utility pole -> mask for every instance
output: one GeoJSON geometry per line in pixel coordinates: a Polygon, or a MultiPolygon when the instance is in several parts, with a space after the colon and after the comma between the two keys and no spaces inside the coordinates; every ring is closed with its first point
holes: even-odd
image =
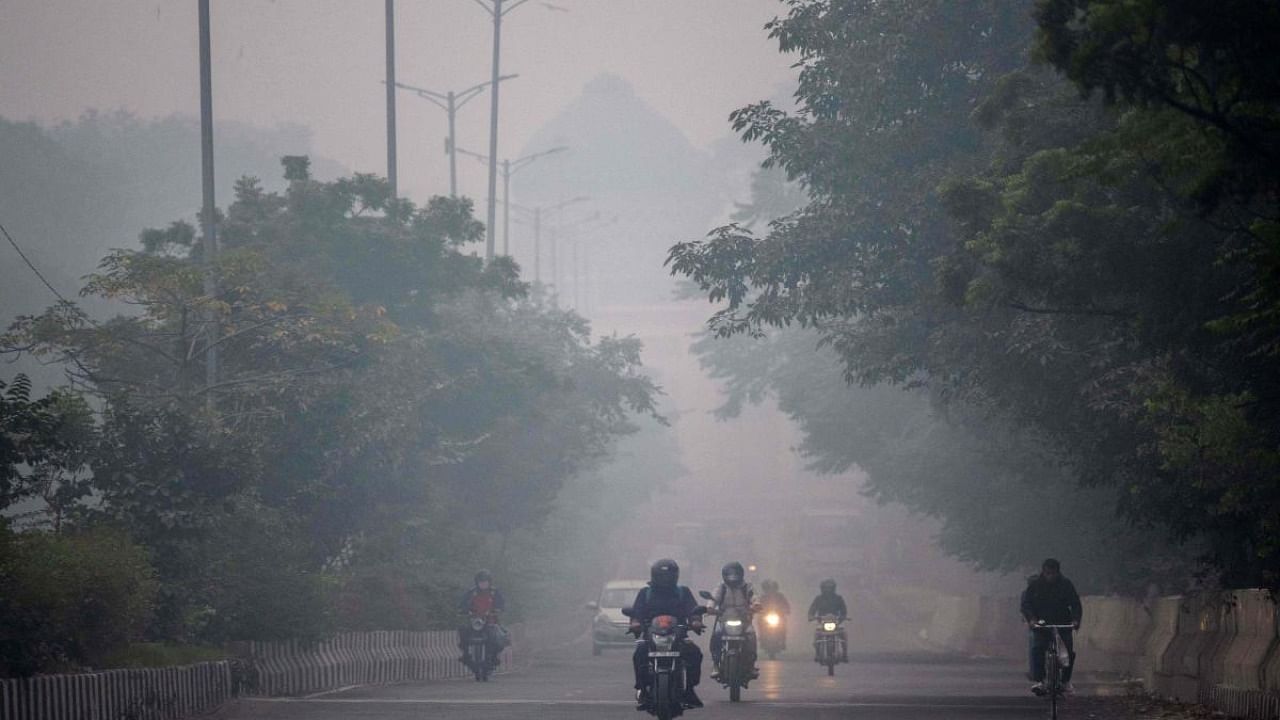
{"type": "Polygon", "coordinates": [[[490,120],[488,194],[486,233],[486,260],[492,260],[495,250],[495,240],[499,103],[499,89],[501,46],[501,30],[503,17],[529,0],[514,0],[504,7],[505,0],[472,0],[492,16],[493,32],[491,74],[491,113],[490,120]]]}
{"type": "MultiPolygon", "coordinates": [[[[544,212],[561,211],[568,206],[590,200],[588,196],[577,196],[549,206],[542,206],[529,207],[514,203],[508,203],[509,207],[531,215],[534,232],[533,260],[535,284],[541,284],[542,234],[543,227],[542,220],[544,212]]],[[[555,265],[554,248],[553,243],[553,270],[555,265]]]]}
{"type": "MultiPolygon", "coordinates": [[[[220,335],[219,322],[212,301],[217,295],[216,261],[218,250],[214,174],[211,55],[210,0],[198,0],[199,61],[201,126],[202,210],[202,226],[204,261],[204,291],[210,301],[206,359],[206,388],[214,388],[218,379],[218,342],[220,335]]],[[[206,395],[209,403],[213,403],[213,392],[206,395]]]]}
{"type": "MultiPolygon", "coordinates": [[[[568,146],[558,146],[547,150],[531,154],[514,160],[508,159],[502,161],[503,193],[504,214],[503,221],[504,228],[503,243],[503,256],[509,256],[510,209],[511,205],[510,196],[510,180],[512,175],[540,158],[568,150],[568,146]]],[[[492,162],[492,157],[455,147],[456,151],[484,162],[492,162]]]]}
{"type": "Polygon", "coordinates": [[[386,57],[386,115],[387,129],[386,133],[387,145],[387,175],[392,199],[398,197],[397,182],[396,121],[395,39],[394,16],[394,0],[385,0],[386,37],[385,41],[386,57]]]}
{"type": "MultiPolygon", "coordinates": [[[[480,94],[493,81],[485,81],[461,91],[438,92],[401,83],[396,83],[396,87],[414,92],[420,97],[435,104],[446,112],[448,121],[448,135],[446,139],[445,150],[450,159],[450,197],[457,197],[457,178],[456,125],[456,114],[465,104],[480,94]]],[[[499,81],[517,78],[518,74],[500,76],[499,81]]]]}

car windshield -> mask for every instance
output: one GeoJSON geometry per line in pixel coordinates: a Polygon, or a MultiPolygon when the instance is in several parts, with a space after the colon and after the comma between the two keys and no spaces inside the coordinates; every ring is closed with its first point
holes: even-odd
{"type": "Polygon", "coordinates": [[[618,588],[616,589],[606,589],[603,593],[599,602],[600,607],[605,608],[620,608],[629,606],[633,603],[638,592],[639,588],[618,588]]]}

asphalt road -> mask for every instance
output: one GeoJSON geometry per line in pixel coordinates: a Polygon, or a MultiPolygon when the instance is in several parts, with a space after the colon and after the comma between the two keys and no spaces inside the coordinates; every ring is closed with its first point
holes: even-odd
{"type": "MultiPolygon", "coordinates": [[[[1047,703],[1030,695],[1018,665],[991,661],[951,661],[945,662],[865,660],[838,667],[833,679],[814,663],[796,660],[762,661],[762,675],[744,694],[742,703],[730,704],[726,690],[708,680],[698,689],[707,707],[686,713],[691,720],[726,718],[780,718],[885,720],[978,718],[1042,719],[1048,716],[1047,703]]],[[[512,719],[530,718],[635,719],[650,717],[633,711],[629,654],[618,650],[593,659],[587,650],[573,647],[556,651],[528,670],[497,676],[490,682],[448,681],[355,689],[306,698],[241,700],[218,717],[230,720],[333,720],[352,718],[398,720],[403,718],[512,719]]],[[[1069,702],[1059,715],[1066,720],[1090,717],[1082,707],[1073,713],[1069,702]]],[[[1090,686],[1077,681],[1083,694],[1090,686]]]]}

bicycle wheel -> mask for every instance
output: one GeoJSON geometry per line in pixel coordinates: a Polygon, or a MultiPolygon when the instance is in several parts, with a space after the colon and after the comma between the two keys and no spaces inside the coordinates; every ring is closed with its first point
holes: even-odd
{"type": "Polygon", "coordinates": [[[1057,720],[1058,715],[1057,710],[1059,695],[1059,689],[1060,673],[1056,648],[1051,647],[1046,653],[1045,666],[1046,671],[1045,680],[1050,700],[1051,720],[1057,720]]]}

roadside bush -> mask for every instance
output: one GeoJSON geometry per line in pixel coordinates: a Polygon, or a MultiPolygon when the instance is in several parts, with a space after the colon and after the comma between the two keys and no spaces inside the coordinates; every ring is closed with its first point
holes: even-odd
{"type": "Polygon", "coordinates": [[[156,588],[154,573],[144,549],[129,540],[125,534],[106,528],[57,535],[42,532],[16,533],[0,530],[0,676],[20,676],[102,666],[106,658],[140,636],[151,614],[156,588]]]}

